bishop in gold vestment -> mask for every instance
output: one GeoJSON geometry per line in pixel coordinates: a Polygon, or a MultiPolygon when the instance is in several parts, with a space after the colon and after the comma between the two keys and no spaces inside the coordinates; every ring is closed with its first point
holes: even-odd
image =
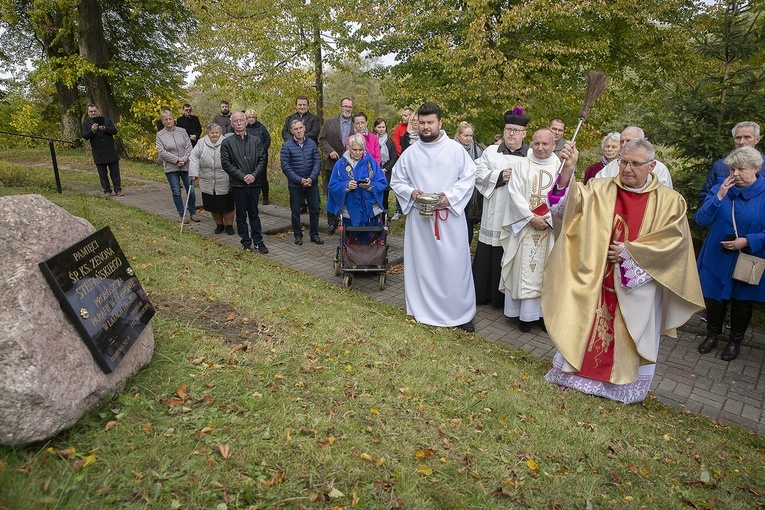
{"type": "MultiPolygon", "coordinates": [[[[686,203],[681,195],[660,183],[652,172],[655,154],[652,145],[644,140],[632,140],[623,147],[620,174],[611,179],[592,179],[586,186],[573,182],[564,195],[553,196],[569,184],[563,173],[550,198],[552,204],[564,197],[565,208],[561,233],[550,256],[544,277],[542,293],[542,307],[549,335],[558,349],[553,366],[545,379],[567,387],[627,403],[642,401],[647,394],[653,377],[661,335],[674,336],[675,330],[704,306],[686,214],[686,203]]],[[[558,203],[552,207],[554,213],[560,212],[558,203]]]]}

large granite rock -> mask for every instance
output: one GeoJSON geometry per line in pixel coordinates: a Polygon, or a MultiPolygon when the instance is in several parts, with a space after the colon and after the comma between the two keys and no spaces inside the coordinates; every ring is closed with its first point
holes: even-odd
{"type": "Polygon", "coordinates": [[[96,231],[86,220],[76,217],[39,195],[0,196],[0,332],[0,443],[8,445],[23,444],[46,439],[71,426],[110,395],[122,389],[128,379],[151,360],[154,346],[153,332],[149,323],[114,372],[107,375],[101,370],[70,320],[64,313],[56,297],[37,265],[96,231]]]}

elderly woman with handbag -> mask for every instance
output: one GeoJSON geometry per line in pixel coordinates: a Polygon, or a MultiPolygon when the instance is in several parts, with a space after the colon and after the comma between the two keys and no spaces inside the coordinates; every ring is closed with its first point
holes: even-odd
{"type": "Polygon", "coordinates": [[[695,215],[696,222],[701,226],[711,227],[698,258],[697,265],[707,312],[707,338],[697,347],[700,353],[707,354],[717,347],[729,302],[731,322],[729,342],[720,357],[725,361],[732,361],[739,355],[741,342],[752,318],[753,301],[765,302],[765,286],[761,280],[762,272],[765,265],[765,225],[765,179],[758,173],[763,162],[762,155],[755,149],[747,146],[734,149],[724,161],[730,167],[730,176],[711,190],[706,199],[695,215]]]}

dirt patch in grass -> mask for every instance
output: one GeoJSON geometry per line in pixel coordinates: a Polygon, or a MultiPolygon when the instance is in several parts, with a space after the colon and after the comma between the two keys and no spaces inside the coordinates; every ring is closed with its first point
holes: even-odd
{"type": "Polygon", "coordinates": [[[157,311],[163,312],[166,317],[171,316],[181,321],[187,321],[190,327],[204,331],[210,335],[222,338],[225,343],[231,345],[239,345],[249,343],[281,343],[281,339],[275,336],[275,329],[270,325],[263,322],[258,317],[249,317],[237,309],[233,304],[219,301],[210,302],[206,305],[199,302],[204,298],[191,297],[186,301],[171,301],[165,298],[153,296],[152,301],[157,311]]]}

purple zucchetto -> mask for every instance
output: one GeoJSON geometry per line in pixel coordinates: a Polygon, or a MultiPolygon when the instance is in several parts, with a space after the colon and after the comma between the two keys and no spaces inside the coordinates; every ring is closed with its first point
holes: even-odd
{"type": "Polygon", "coordinates": [[[523,116],[524,112],[523,108],[517,106],[510,110],[504,113],[504,120],[505,124],[512,124],[521,126],[525,126],[530,122],[530,118],[523,116]]]}

